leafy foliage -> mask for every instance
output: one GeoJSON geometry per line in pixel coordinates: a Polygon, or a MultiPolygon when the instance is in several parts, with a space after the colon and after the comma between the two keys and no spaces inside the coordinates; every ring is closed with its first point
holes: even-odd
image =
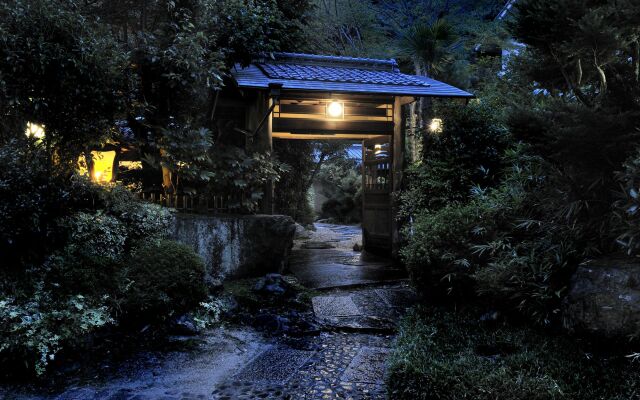
{"type": "Polygon", "coordinates": [[[165,319],[173,315],[179,315],[194,308],[202,301],[206,300],[205,269],[202,261],[188,246],[167,240],[154,243],[150,243],[136,250],[122,271],[121,283],[124,287],[123,297],[120,301],[120,305],[127,320],[138,325],[165,319]]]}
{"type": "Polygon", "coordinates": [[[53,296],[50,292],[38,291],[34,297],[25,303],[19,302],[11,298],[0,299],[0,330],[3,334],[3,340],[0,344],[0,359],[7,360],[22,360],[24,368],[29,369],[33,368],[38,375],[44,374],[47,365],[55,359],[56,353],[66,346],[78,345],[78,338],[113,323],[110,311],[102,302],[87,298],[81,295],[70,296],[64,299],[53,301],[53,296]]]}
{"type": "Polygon", "coordinates": [[[327,199],[322,206],[322,211],[321,218],[330,218],[337,222],[346,223],[357,223],[361,221],[362,215],[362,177],[359,164],[352,159],[341,157],[337,157],[324,164],[323,164],[316,178],[316,180],[321,190],[321,194],[327,199]]]}
{"type": "Polygon", "coordinates": [[[58,157],[64,160],[75,161],[80,153],[88,146],[97,144],[110,133],[114,116],[125,107],[126,99],[121,93],[126,90],[126,79],[121,78],[127,68],[126,54],[121,50],[108,30],[93,18],[82,14],[69,4],[61,4],[38,0],[10,0],[0,4],[0,111],[3,117],[0,123],[0,138],[23,136],[27,120],[45,125],[47,145],[56,147],[58,157]]]}
{"type": "Polygon", "coordinates": [[[626,250],[629,255],[638,256],[640,248],[640,196],[639,192],[640,188],[640,155],[636,154],[628,159],[624,165],[624,169],[617,176],[622,189],[619,194],[619,198],[615,203],[615,214],[616,230],[619,234],[617,240],[620,245],[626,250]]]}
{"type": "Polygon", "coordinates": [[[441,104],[436,113],[443,121],[442,133],[425,135],[425,141],[423,159],[419,164],[410,166],[407,176],[408,188],[401,195],[401,216],[407,218],[419,210],[434,210],[452,203],[465,202],[471,194],[471,189],[476,186],[484,188],[497,185],[503,164],[502,154],[510,142],[508,131],[496,118],[494,109],[482,103],[467,106],[441,104]]]}

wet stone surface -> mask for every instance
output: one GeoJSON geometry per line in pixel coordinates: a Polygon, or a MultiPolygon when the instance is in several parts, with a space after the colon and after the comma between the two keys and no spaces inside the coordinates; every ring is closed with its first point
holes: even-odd
{"type": "Polygon", "coordinates": [[[330,317],[356,316],[363,314],[354,302],[351,296],[347,295],[341,295],[339,296],[317,296],[312,299],[313,309],[317,318],[330,317]]]}
{"type": "MultiPolygon", "coordinates": [[[[296,344],[312,350],[312,354],[307,361],[282,382],[257,382],[251,378],[242,374],[231,384],[222,384],[213,393],[213,399],[245,399],[268,398],[295,399],[385,399],[384,376],[384,368],[393,336],[349,333],[324,333],[312,340],[296,344]],[[361,363],[369,363],[366,367],[361,363]]],[[[270,366],[263,364],[267,374],[270,366]]]]}
{"type": "Polygon", "coordinates": [[[261,354],[249,364],[243,368],[241,372],[233,378],[239,381],[266,382],[267,383],[283,383],[310,358],[313,353],[308,351],[286,348],[276,348],[267,350],[261,354]]]}

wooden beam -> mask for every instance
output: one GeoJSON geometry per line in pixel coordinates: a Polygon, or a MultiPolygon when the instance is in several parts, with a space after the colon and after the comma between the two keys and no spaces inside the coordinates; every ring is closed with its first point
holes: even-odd
{"type": "Polygon", "coordinates": [[[390,121],[353,121],[331,120],[296,119],[292,118],[273,118],[273,131],[280,132],[287,132],[299,134],[331,134],[339,132],[345,134],[355,133],[381,135],[392,135],[394,131],[394,123],[390,121]]]}
{"type": "Polygon", "coordinates": [[[379,135],[349,134],[323,134],[319,135],[309,134],[298,134],[278,132],[273,132],[273,138],[277,139],[306,140],[347,140],[360,141],[364,139],[370,139],[375,138],[381,136],[379,135]]]}
{"type": "Polygon", "coordinates": [[[376,94],[345,93],[336,93],[321,91],[301,91],[286,89],[283,92],[282,98],[298,100],[305,100],[322,99],[327,100],[334,99],[341,100],[360,101],[368,103],[393,103],[393,96],[388,96],[376,94]]]}
{"type": "MultiPolygon", "coordinates": [[[[320,105],[290,104],[281,104],[279,107],[279,113],[284,114],[308,114],[316,116],[323,117],[326,115],[326,105],[320,105]]],[[[372,116],[379,117],[387,117],[387,108],[378,108],[372,103],[370,107],[358,106],[353,106],[345,103],[344,110],[344,114],[348,116],[361,116],[368,117],[372,116]]]]}
{"type": "Polygon", "coordinates": [[[399,97],[400,101],[400,104],[403,105],[409,104],[414,102],[417,101],[417,98],[412,96],[401,96],[403,97],[399,97]]]}

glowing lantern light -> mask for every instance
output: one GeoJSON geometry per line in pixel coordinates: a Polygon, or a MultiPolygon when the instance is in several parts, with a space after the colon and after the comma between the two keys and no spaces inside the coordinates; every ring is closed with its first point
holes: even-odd
{"type": "Polygon", "coordinates": [[[344,107],[342,103],[335,101],[331,101],[327,106],[327,115],[332,118],[342,118],[344,115],[344,107]]]}
{"type": "Polygon", "coordinates": [[[39,140],[43,139],[45,135],[45,131],[44,130],[45,126],[30,122],[27,122],[27,127],[25,133],[27,137],[32,138],[39,140]]]}
{"type": "Polygon", "coordinates": [[[429,128],[429,130],[433,133],[441,133],[443,129],[443,123],[442,119],[438,118],[433,118],[430,123],[429,128]]]}
{"type": "Polygon", "coordinates": [[[91,154],[93,163],[92,164],[91,179],[97,183],[110,183],[113,179],[113,166],[116,155],[116,151],[92,151],[91,154]]]}

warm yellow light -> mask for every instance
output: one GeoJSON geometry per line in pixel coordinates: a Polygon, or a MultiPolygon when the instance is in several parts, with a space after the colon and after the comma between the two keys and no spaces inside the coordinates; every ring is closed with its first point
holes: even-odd
{"type": "Polygon", "coordinates": [[[30,122],[27,122],[27,127],[25,133],[27,137],[36,139],[40,140],[44,138],[45,134],[44,130],[45,126],[30,122]]]}
{"type": "Polygon", "coordinates": [[[339,118],[343,117],[344,113],[344,108],[342,103],[335,101],[333,101],[327,105],[327,115],[332,118],[339,118]]]}
{"type": "Polygon", "coordinates": [[[92,168],[92,172],[91,177],[94,182],[101,183],[107,183],[112,181],[113,177],[113,166],[116,154],[116,151],[92,151],[91,154],[93,163],[92,168]]]}
{"type": "Polygon", "coordinates": [[[430,123],[429,128],[429,130],[433,133],[441,133],[443,129],[443,123],[442,119],[438,118],[433,118],[430,123]]]}
{"type": "Polygon", "coordinates": [[[120,161],[119,164],[120,167],[123,167],[129,170],[139,170],[143,168],[142,163],[141,161],[120,161]]]}
{"type": "Polygon", "coordinates": [[[375,150],[375,154],[377,155],[381,153],[382,153],[382,145],[380,144],[375,144],[374,148],[375,150]]]}

